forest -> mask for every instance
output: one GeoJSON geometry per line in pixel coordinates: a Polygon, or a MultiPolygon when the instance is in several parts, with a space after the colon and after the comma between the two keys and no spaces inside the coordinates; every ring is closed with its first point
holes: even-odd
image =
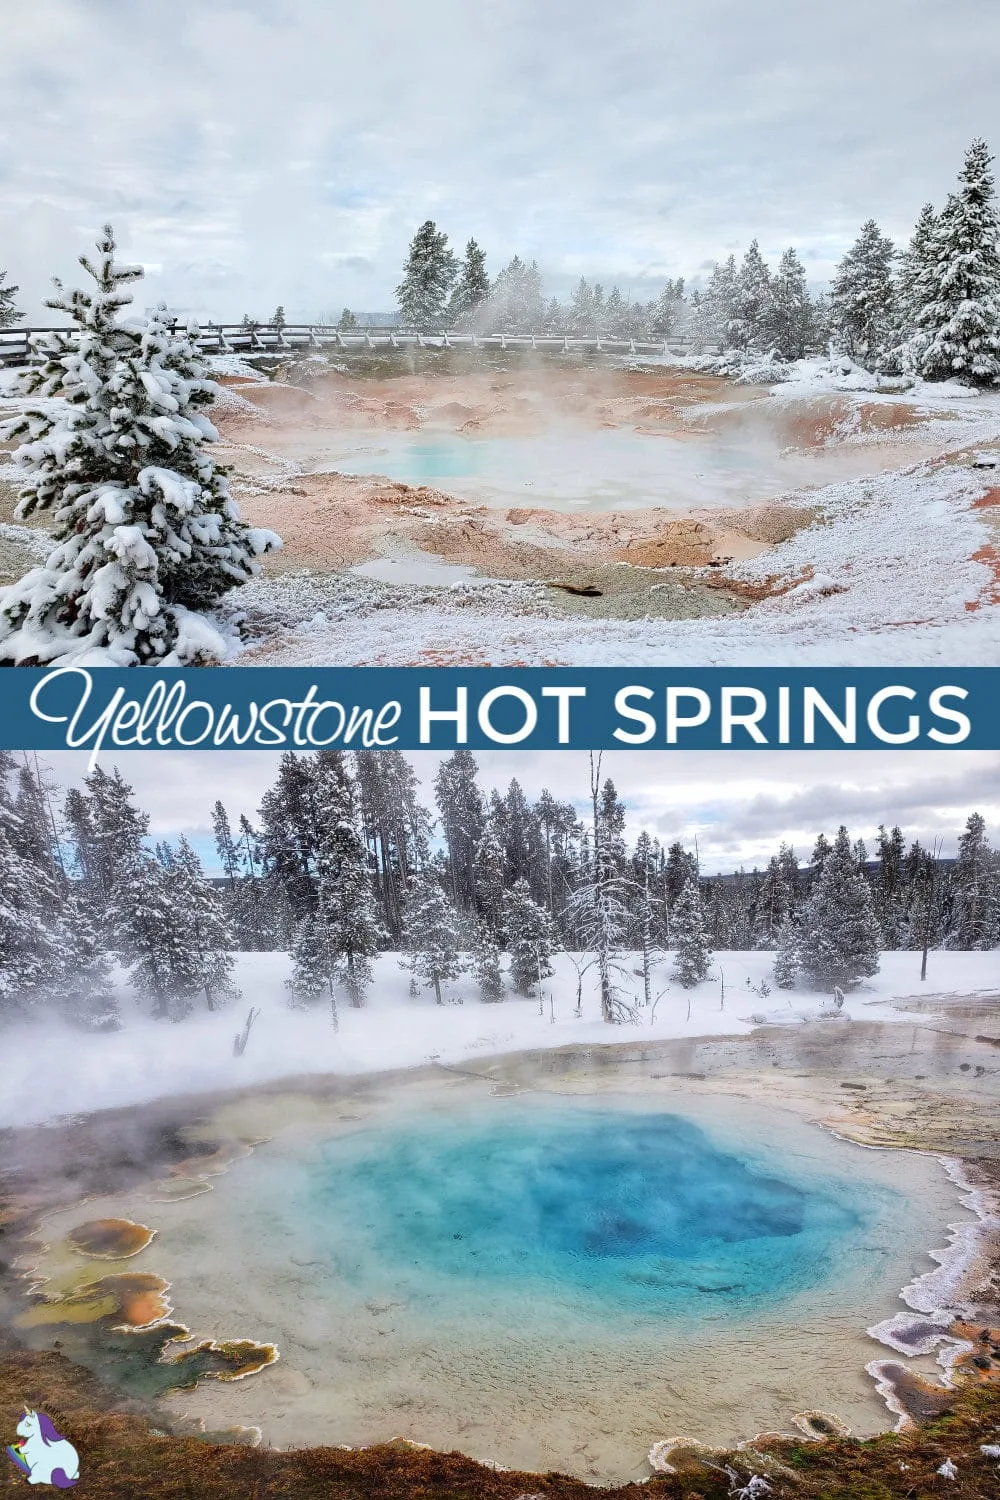
{"type": "Polygon", "coordinates": [[[983,816],[970,813],[952,858],[882,825],[872,848],[843,828],[820,831],[803,857],[782,841],[763,868],[705,875],[696,850],[642,830],[627,838],[627,805],[596,757],[577,801],[562,800],[545,789],[531,802],[515,778],[504,791],[483,791],[473,753],[459,749],[438,766],[429,808],[412,764],[400,751],[285,753],[253,819],[231,817],[221,800],[211,809],[218,873],[208,874],[189,840],[151,841],[150,819],[118,770],[98,767],[61,797],[35,761],[0,753],[0,1018],[14,1019],[42,1006],[88,1029],[118,1025],[113,972],[124,968],[134,994],[159,1018],[179,1021],[198,1007],[217,1008],[233,995],[234,953],[282,951],[292,955],[289,1006],[364,1004],[377,953],[399,953],[412,989],[445,1004],[458,975],[471,975],[483,1003],[538,994],[556,952],[573,954],[579,980],[588,968],[596,975],[603,1020],[623,1023],[650,1001],[653,964],[672,954],[674,980],[687,990],[703,982],[717,950],[774,953],[774,984],[844,991],[877,973],[881,951],[1000,948],[1000,857],[990,846],[983,816]]]}

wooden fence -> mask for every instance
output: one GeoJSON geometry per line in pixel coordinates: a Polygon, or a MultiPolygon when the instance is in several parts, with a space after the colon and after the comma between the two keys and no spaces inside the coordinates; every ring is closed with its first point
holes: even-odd
{"type": "MultiPolygon", "coordinates": [[[[359,327],[343,330],[334,326],[314,324],[289,324],[279,329],[264,325],[248,328],[240,324],[208,324],[200,329],[195,341],[205,353],[278,353],[296,350],[401,348],[405,347],[530,349],[564,351],[594,350],[599,352],[658,355],[691,353],[692,341],[682,334],[663,340],[617,339],[603,336],[582,337],[567,333],[483,334],[448,332],[426,333],[411,329],[381,326],[359,327]]],[[[56,331],[72,333],[71,329],[38,328],[0,329],[0,365],[23,365],[29,356],[29,341],[34,334],[56,331]]],[[[712,346],[704,346],[707,353],[714,352],[712,346]]]]}

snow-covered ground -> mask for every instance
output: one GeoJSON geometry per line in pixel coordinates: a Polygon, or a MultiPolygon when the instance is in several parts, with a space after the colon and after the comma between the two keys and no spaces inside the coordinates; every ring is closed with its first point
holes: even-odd
{"type": "MultiPolygon", "coordinates": [[[[296,606],[301,583],[294,576],[258,581],[232,601],[296,622],[249,655],[254,664],[299,665],[513,664],[624,665],[637,661],[674,665],[994,665],[1000,658],[1000,510],[977,506],[1000,472],[973,467],[973,452],[1000,447],[1000,393],[981,393],[956,383],[919,383],[905,391],[882,391],[876,378],[855,369],[843,375],[821,360],[803,360],[787,369],[787,378],[770,388],[777,403],[838,395],[870,405],[912,409],[920,423],[885,435],[936,447],[939,456],[899,469],[782,497],[820,508],[820,521],[753,559],[731,567],[731,576],[755,585],[775,577],[797,584],[743,613],[722,618],[621,620],[550,616],[512,607],[509,593],[459,584],[416,599],[402,591],[385,591],[375,600],[352,590],[306,616],[296,606]]],[[[854,428],[850,414],[829,442],[843,446],[873,440],[854,428]]]]}
{"type": "MultiPolygon", "coordinates": [[[[122,1028],[114,1033],[83,1034],[42,1014],[3,1030],[4,1086],[0,1100],[0,1127],[16,1126],[188,1092],[221,1090],[309,1074],[360,1074],[439,1063],[458,1065],[525,1049],[745,1034],[761,1022],[794,1026],[819,1017],[829,1026],[849,1025],[852,1020],[907,1021],[905,999],[939,995],[997,995],[1000,984],[1000,955],[996,952],[933,952],[926,984],[919,983],[920,954],[905,951],[882,954],[881,973],[847,996],[842,1015],[836,1015],[829,997],[807,989],[781,990],[774,987],[771,953],[717,953],[709,979],[687,992],[670,979],[670,956],[656,967],[653,989],[655,1008],[639,1010],[637,1024],[612,1027],[601,1022],[593,969],[583,977],[583,1016],[575,1016],[577,975],[570,955],[554,955],[554,977],[543,984],[543,1002],[509,996],[499,1004],[481,1004],[473,980],[467,977],[450,987],[450,1002],[439,1008],[427,993],[409,998],[409,977],[392,953],[380,956],[366,1007],[359,1010],[339,1005],[339,1031],[334,1031],[328,1006],[291,1011],[285,986],[291,965],[285,953],[240,954],[235,977],[243,997],[216,1013],[200,1012],[179,1023],[150,1020],[122,986],[122,1028]],[[252,1004],[261,1010],[243,1057],[233,1057],[233,1040],[252,1004]],[[721,1002],[720,970],[725,978],[724,1006],[721,1002]],[[760,995],[761,981],[770,986],[770,995],[760,995]]],[[[630,975],[638,960],[624,964],[634,993],[641,994],[642,979],[630,975]]]]}

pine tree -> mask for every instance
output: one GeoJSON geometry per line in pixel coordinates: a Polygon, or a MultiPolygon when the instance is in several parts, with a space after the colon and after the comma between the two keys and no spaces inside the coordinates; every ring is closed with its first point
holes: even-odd
{"type": "Polygon", "coordinates": [[[302,917],[295,926],[290,949],[293,967],[288,986],[292,993],[292,1003],[298,1005],[325,997],[329,999],[334,1030],[340,1030],[336,994],[336,956],[330,945],[330,927],[321,903],[315,911],[302,917]]]}
{"type": "Polygon", "coordinates": [[[334,973],[354,1006],[361,1007],[372,976],[371,958],[377,953],[381,934],[357,805],[356,789],[343,751],[320,751],[315,761],[313,799],[319,831],[317,854],[318,907],[314,921],[323,927],[322,939],[334,973]]]}
{"type": "Polygon", "coordinates": [[[696,343],[713,343],[723,350],[732,347],[732,330],[737,311],[738,285],[738,274],[734,256],[730,255],[726,262],[714,266],[708,285],[699,300],[695,313],[693,330],[696,343]]]}
{"type": "Polygon", "coordinates": [[[506,860],[503,839],[495,808],[491,810],[486,819],[482,835],[476,850],[474,875],[476,896],[476,907],[484,922],[497,939],[502,941],[505,933],[506,860]]]}
{"type": "Polygon", "coordinates": [[[597,314],[593,289],[582,276],[572,296],[568,317],[570,333],[582,337],[592,336],[597,330],[597,314]]]}
{"type": "Polygon", "coordinates": [[[270,327],[280,335],[283,331],[287,324],[285,312],[283,305],[279,304],[276,309],[270,321],[270,327]]]}
{"type": "Polygon", "coordinates": [[[846,829],[841,827],[825,858],[802,914],[799,951],[801,968],[815,987],[831,990],[836,986],[847,989],[878,972],[880,935],[867,880],[858,872],[856,860],[846,829]]]}
{"type": "Polygon", "coordinates": [[[411,242],[402,280],[396,290],[397,300],[404,324],[420,330],[433,330],[443,323],[447,297],[458,273],[454,255],[448,246],[447,235],[437,230],[434,222],[428,219],[418,230],[411,242]]]}
{"type": "Polygon", "coordinates": [[[675,905],[673,915],[673,927],[676,950],[674,975],[683,988],[690,989],[701,983],[708,974],[712,956],[707,937],[699,887],[694,879],[689,878],[675,905]]]}
{"type": "Polygon", "coordinates": [[[1000,384],[1000,230],[991,165],[993,159],[984,140],[976,139],[968,149],[956,192],[950,195],[933,230],[933,264],[920,284],[927,299],[915,314],[918,372],[929,380],[956,378],[979,386],[1000,384]]]}
{"type": "Polygon", "coordinates": [[[742,350],[761,350],[767,343],[772,320],[772,294],[770,272],[760,252],[758,242],[754,238],[748,249],[736,278],[733,309],[728,329],[727,346],[742,350]]]}
{"type": "Polygon", "coordinates": [[[918,319],[921,312],[933,299],[935,283],[937,216],[932,203],[926,203],[920,213],[907,249],[900,256],[896,281],[895,302],[898,325],[893,356],[900,369],[915,370],[919,368],[921,355],[928,342],[925,332],[920,329],[918,319]]]}
{"type": "Polygon", "coordinates": [[[6,276],[6,271],[0,271],[0,329],[10,327],[25,316],[14,306],[14,298],[20,288],[15,285],[3,286],[6,276]]]}
{"type": "Polygon", "coordinates": [[[58,996],[61,1011],[68,1020],[89,1030],[106,1031],[119,1029],[120,1019],[111,978],[111,963],[99,930],[81,893],[70,890],[60,917],[60,935],[62,951],[62,972],[59,979],[58,996]]]}
{"type": "Polygon", "coordinates": [[[553,971],[550,960],[553,946],[553,935],[550,921],[544,909],[533,900],[527,881],[522,878],[518,880],[508,892],[505,904],[505,920],[511,964],[511,981],[517,993],[527,996],[534,994],[542,979],[551,975],[553,971]]]}
{"type": "Polygon", "coordinates": [[[469,750],[458,749],[441,764],[435,778],[435,795],[448,852],[449,879],[452,898],[461,909],[470,909],[475,899],[475,855],[483,832],[485,813],[482,795],[476,782],[477,764],[469,750]]]}
{"type": "Polygon", "coordinates": [[[788,989],[794,988],[798,976],[799,966],[799,936],[797,924],[791,913],[787,911],[776,934],[776,947],[774,967],[774,979],[778,987],[788,989]]]}
{"type": "Polygon", "coordinates": [[[786,359],[793,360],[803,358],[812,333],[812,304],[807,287],[805,270],[794,249],[790,246],[782,255],[778,268],[770,283],[770,312],[767,331],[768,341],[786,359]]]}
{"type": "Polygon", "coordinates": [[[233,938],[221,903],[216,893],[205,879],[200,860],[186,838],[182,837],[172,852],[167,881],[168,891],[178,917],[186,924],[186,961],[173,980],[186,992],[203,991],[208,1010],[214,1011],[223,1000],[236,997],[239,993],[232,980],[233,958],[233,938]]]}
{"type": "Polygon", "coordinates": [[[170,871],[158,860],[143,852],[122,864],[108,903],[106,918],[113,928],[115,945],[123,962],[131,969],[131,981],[138,992],[152,1000],[154,1018],[178,1020],[190,1013],[199,985],[190,950],[190,928],[187,913],[177,905],[170,871]]]}
{"type": "Polygon", "coordinates": [[[504,991],[501,964],[501,951],[499,943],[490,929],[482,922],[478,922],[475,928],[472,952],[472,971],[479,987],[481,999],[487,1003],[496,1003],[503,999],[504,991]]]}
{"type": "Polygon", "coordinates": [[[893,341],[891,337],[896,318],[892,272],[894,249],[892,241],[882,234],[876,221],[870,220],[863,225],[858,239],[839,265],[831,287],[831,323],[837,343],[852,358],[873,369],[893,341]]]}
{"type": "Polygon", "coordinates": [[[487,271],[485,253],[473,237],[466,244],[464,259],[448,305],[448,322],[455,327],[464,327],[475,323],[477,316],[489,299],[491,287],[487,271]]]}
{"type": "Polygon", "coordinates": [[[649,331],[654,337],[666,339],[673,333],[683,308],[684,300],[684,279],[680,277],[673,280],[668,279],[664,288],[652,309],[649,322],[649,331]]]}
{"type": "Polygon", "coordinates": [[[46,304],[70,316],[78,331],[40,334],[34,342],[35,362],[22,381],[23,394],[45,398],[3,426],[5,437],[23,440],[14,457],[25,479],[17,514],[22,519],[50,511],[56,545],[44,564],[0,592],[0,661],[35,665],[99,650],[110,665],[177,664],[219,657],[225,649],[217,634],[190,613],[212,609],[225,592],[256,574],[259,554],[280,543],[273,533],[248,528],[240,520],[223,471],[214,465],[206,447],[219,437],[202,410],[218,392],[197,350],[185,337],[173,337],[155,318],[146,325],[118,321],[119,311],[133,300],[125,287],[142,276],[142,268],[116,263],[113,232],[108,226],[98,244],[98,262],[80,261],[96,282],[96,291],[60,293],[46,304]]]}
{"type": "Polygon", "coordinates": [[[991,949],[1000,941],[1000,867],[987,839],[985,821],[980,813],[972,813],[959,840],[957,855],[952,875],[952,908],[947,944],[949,948],[966,950],[991,949]]]}
{"type": "Polygon", "coordinates": [[[337,322],[336,326],[339,331],[349,331],[353,329],[357,326],[357,320],[353,311],[349,308],[345,306],[337,322]]]}
{"type": "Polygon", "coordinates": [[[459,923],[458,916],[433,872],[424,869],[415,877],[408,890],[405,909],[404,947],[409,957],[404,964],[427,988],[433,988],[437,1004],[443,1004],[442,983],[456,979],[465,967],[459,948],[459,923]]]}
{"type": "Polygon", "coordinates": [[[754,909],[753,928],[754,947],[769,951],[773,948],[779,931],[791,908],[791,896],[784,871],[777,856],[772,856],[758,890],[754,909]]]}
{"type": "Polygon", "coordinates": [[[0,1011],[46,999],[61,976],[64,959],[58,927],[61,903],[47,861],[38,862],[37,842],[18,811],[9,786],[15,775],[15,763],[9,752],[0,751],[0,1011]]]}

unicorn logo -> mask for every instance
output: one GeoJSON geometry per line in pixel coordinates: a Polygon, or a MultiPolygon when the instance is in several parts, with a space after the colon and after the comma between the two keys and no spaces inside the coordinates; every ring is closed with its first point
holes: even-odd
{"type": "Polygon", "coordinates": [[[18,1441],[7,1446],[7,1454],[18,1470],[32,1484],[44,1484],[63,1489],[75,1486],[79,1477],[79,1461],[76,1449],[58,1433],[50,1417],[33,1409],[25,1408],[23,1416],[16,1429],[18,1441]]]}

